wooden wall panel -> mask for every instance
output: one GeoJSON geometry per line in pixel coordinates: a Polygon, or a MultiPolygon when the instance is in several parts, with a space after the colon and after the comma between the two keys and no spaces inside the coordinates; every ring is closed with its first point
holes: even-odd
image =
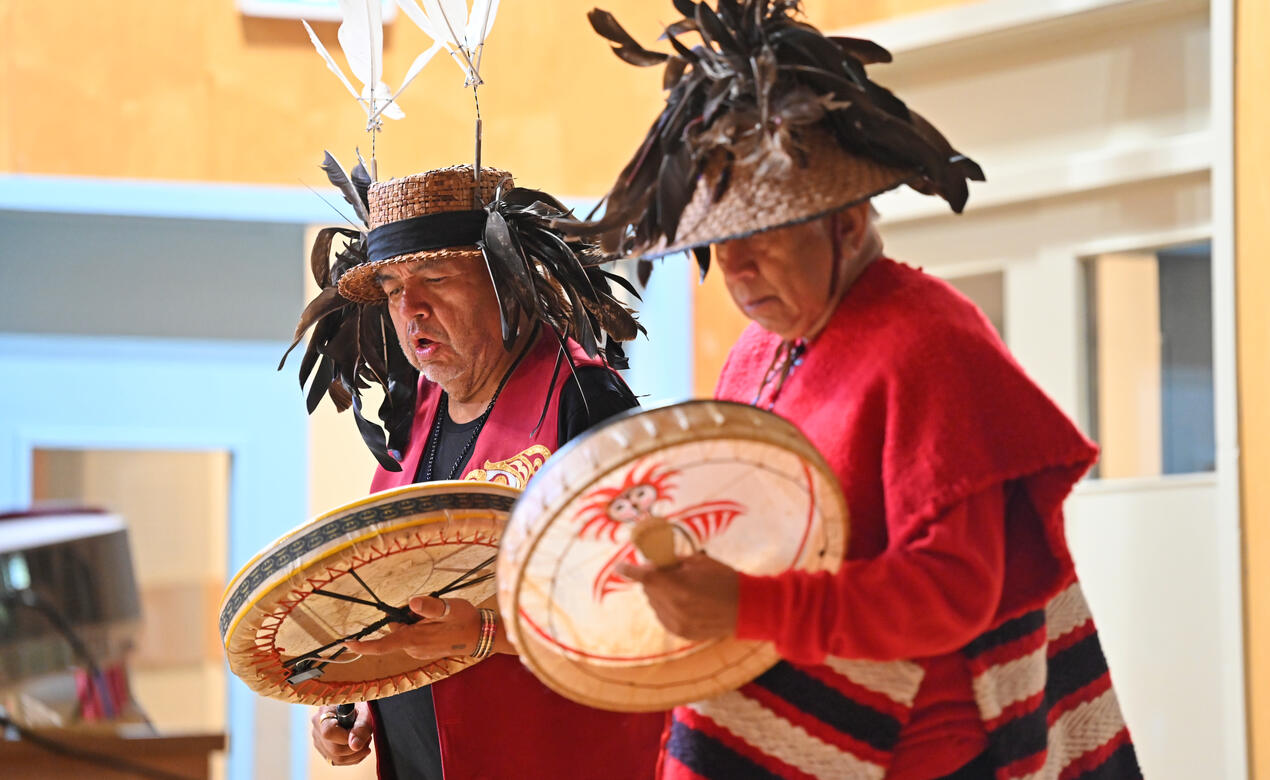
{"type": "MultiPolygon", "coordinates": [[[[350,160],[355,146],[368,147],[363,114],[317,56],[298,22],[242,17],[231,0],[208,3],[155,3],[144,0],[88,0],[71,4],[11,0],[4,5],[14,39],[0,51],[3,94],[15,110],[2,118],[0,172],[245,182],[322,183],[316,165],[325,147],[350,160]]],[[[503,4],[485,56],[486,86],[481,89],[487,162],[510,168],[528,183],[573,195],[602,193],[642,134],[658,103],[658,74],[623,65],[588,27],[583,4],[556,1],[503,4]]],[[[408,119],[387,123],[378,140],[381,176],[398,175],[470,159],[472,152],[473,103],[457,67],[438,56],[401,100],[408,119]]],[[[385,35],[385,73],[396,82],[428,41],[400,14],[385,35]]],[[[635,34],[651,44],[670,5],[623,0],[610,7],[635,34]]],[[[316,25],[326,44],[335,50],[335,23],[316,25]]]]}
{"type": "MultiPolygon", "coordinates": [[[[319,60],[298,22],[242,17],[232,2],[156,3],[145,0],[84,0],[74,3],[8,0],[0,11],[0,172],[295,184],[321,181],[315,165],[325,147],[348,160],[355,145],[368,146],[359,109],[319,60]]],[[[486,85],[481,91],[486,127],[486,161],[513,169],[525,182],[577,197],[601,193],[642,136],[659,103],[657,69],[640,70],[619,62],[585,21],[588,5],[566,0],[503,4],[485,56],[486,85]]],[[[382,174],[394,176],[471,157],[473,110],[458,69],[440,58],[430,64],[402,100],[408,119],[387,125],[378,142],[382,174]]],[[[816,0],[807,4],[811,20],[833,27],[954,3],[960,0],[875,0],[847,5],[816,0]]],[[[636,37],[650,46],[672,12],[668,2],[613,0],[606,4],[636,37]]],[[[395,83],[427,41],[401,14],[385,36],[385,73],[395,83]]],[[[334,49],[336,24],[318,24],[320,37],[334,49]]]]}
{"type": "Polygon", "coordinates": [[[6,169],[11,156],[11,138],[15,112],[14,108],[15,102],[12,92],[12,58],[5,53],[13,51],[13,3],[0,3],[0,172],[6,169]]]}
{"type": "Polygon", "coordinates": [[[1270,316],[1265,305],[1270,296],[1270,226],[1265,218],[1270,208],[1270,105],[1266,100],[1266,84],[1270,82],[1270,52],[1264,44],[1270,37],[1270,6],[1263,0],[1238,0],[1236,7],[1236,160],[1236,282],[1240,413],[1241,497],[1245,550],[1245,602],[1247,625],[1247,684],[1252,778],[1270,780],[1270,486],[1265,475],[1270,474],[1270,385],[1270,316]]]}

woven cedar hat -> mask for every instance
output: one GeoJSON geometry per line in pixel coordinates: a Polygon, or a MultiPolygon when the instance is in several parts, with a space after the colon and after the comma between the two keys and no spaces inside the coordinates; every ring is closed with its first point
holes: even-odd
{"type": "Polygon", "coordinates": [[[448,234],[457,240],[477,239],[486,213],[476,203],[483,205],[493,201],[499,188],[513,188],[512,176],[505,171],[482,167],[479,201],[472,166],[460,165],[371,184],[368,189],[369,233],[368,260],[348,269],[338,280],[339,293],[346,299],[360,303],[373,303],[386,299],[375,273],[386,265],[452,257],[481,260],[482,254],[474,240],[462,245],[444,246],[448,234]],[[406,220],[414,220],[426,234],[429,219],[433,220],[433,239],[425,242],[440,245],[430,249],[394,254],[393,243],[384,239],[394,227],[405,227],[406,220]],[[451,215],[449,221],[434,215],[451,215]]]}
{"type": "Polygon", "coordinates": [[[693,248],[704,273],[709,264],[708,245],[830,214],[905,183],[924,193],[941,196],[959,213],[967,199],[966,179],[983,180],[979,165],[954,150],[937,130],[886,89],[869,80],[866,64],[891,61],[888,51],[867,40],[827,36],[796,18],[799,0],[716,0],[715,7],[690,0],[674,0],[674,6],[685,17],[665,28],[673,53],[645,50],[607,12],[596,9],[588,17],[598,33],[610,41],[619,58],[639,66],[665,65],[666,106],[606,197],[605,217],[593,222],[557,221],[570,234],[595,236],[608,254],[649,258],[693,248]],[[691,48],[679,38],[700,37],[691,48]]]}
{"type": "Polygon", "coordinates": [[[673,241],[664,233],[656,242],[635,253],[648,259],[740,238],[770,229],[811,220],[873,197],[917,178],[915,171],[894,168],[841,150],[828,133],[813,128],[801,134],[800,151],[809,163],[804,166],[796,164],[765,173],[761,171],[762,163],[730,160],[726,154],[714,154],[707,161],[680,219],[673,241]]]}
{"type": "Polygon", "coordinates": [[[566,339],[574,339],[591,357],[600,354],[615,368],[627,367],[619,342],[631,339],[643,328],[612,294],[611,281],[636,291],[625,279],[598,268],[599,255],[582,240],[567,241],[551,222],[568,216],[568,209],[545,192],[515,187],[507,172],[481,166],[481,118],[475,92],[484,81],[479,71],[484,42],[496,15],[498,0],[473,0],[469,14],[466,3],[401,3],[409,18],[434,40],[434,45],[415,59],[396,93],[383,84],[381,0],[340,0],[345,14],[337,36],[353,75],[366,86],[360,95],[310,27],[305,26],[319,54],[350,90],[365,113],[372,140],[369,166],[358,154],[358,164],[347,172],[328,151],[321,167],[362,223],[319,230],[310,254],[311,271],[321,292],[303,311],[288,354],[311,329],[312,333],[299,369],[301,387],[308,383],[307,408],[311,414],[325,394],[341,412],[351,406],[361,435],[383,469],[399,472],[399,460],[409,441],[418,374],[401,350],[375,272],[389,264],[454,255],[483,260],[498,298],[503,344],[509,351],[525,331],[545,326],[560,342],[562,356],[567,358],[566,339]],[[395,100],[424,65],[443,47],[463,72],[477,109],[475,165],[442,169],[377,183],[374,138],[384,118],[405,116],[395,100]],[[385,398],[378,411],[382,427],[368,421],[361,412],[361,391],[373,385],[382,387],[385,398]]]}

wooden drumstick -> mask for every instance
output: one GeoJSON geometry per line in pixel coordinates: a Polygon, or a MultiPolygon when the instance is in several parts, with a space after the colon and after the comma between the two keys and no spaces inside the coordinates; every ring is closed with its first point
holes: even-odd
{"type": "Polygon", "coordinates": [[[632,526],[630,534],[630,540],[647,560],[660,570],[677,564],[679,559],[674,550],[674,528],[665,518],[645,515],[632,526]]]}

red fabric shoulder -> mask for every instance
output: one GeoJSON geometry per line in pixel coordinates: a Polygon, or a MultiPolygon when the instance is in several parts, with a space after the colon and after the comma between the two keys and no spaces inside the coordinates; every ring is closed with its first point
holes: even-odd
{"type": "MultiPolygon", "coordinates": [[[[1063,499],[1096,458],[1096,449],[1013,360],[981,312],[945,282],[885,258],[873,263],[848,292],[823,332],[811,342],[802,362],[783,387],[773,410],[797,424],[820,450],[840,478],[852,515],[852,548],[847,557],[873,557],[893,540],[915,532],[966,497],[998,484],[1006,490],[1007,578],[999,621],[1039,606],[1070,581],[1072,567],[1064,536],[1061,509],[1063,499]]],[[[750,403],[780,339],[752,325],[738,342],[719,381],[719,397],[750,403]]]]}

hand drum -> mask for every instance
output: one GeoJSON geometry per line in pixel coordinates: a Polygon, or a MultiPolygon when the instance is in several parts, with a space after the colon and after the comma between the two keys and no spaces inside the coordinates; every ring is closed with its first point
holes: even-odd
{"type": "Polygon", "coordinates": [[[408,607],[410,597],[421,594],[462,598],[477,604],[492,600],[495,584],[493,575],[496,549],[509,512],[520,490],[471,480],[416,484],[384,491],[335,509],[288,533],[249,562],[229,584],[219,611],[219,628],[232,671],[261,695],[301,704],[336,704],[380,698],[424,686],[477,662],[465,656],[423,663],[402,653],[360,658],[342,648],[346,639],[377,638],[394,625],[418,620],[408,607]]]}
{"type": "Polygon", "coordinates": [[[617,711],[656,711],[736,689],[779,660],[771,643],[734,640],[687,641],[669,633],[659,624],[640,587],[617,574],[617,563],[651,560],[659,566],[700,550],[742,572],[765,576],[790,571],[834,571],[840,566],[846,545],[846,509],[837,480],[816,450],[794,426],[775,414],[730,402],[694,401],[622,416],[591,430],[557,452],[528,484],[508,522],[498,556],[498,601],[506,630],[524,662],[545,685],[582,704],[617,711]]]}

